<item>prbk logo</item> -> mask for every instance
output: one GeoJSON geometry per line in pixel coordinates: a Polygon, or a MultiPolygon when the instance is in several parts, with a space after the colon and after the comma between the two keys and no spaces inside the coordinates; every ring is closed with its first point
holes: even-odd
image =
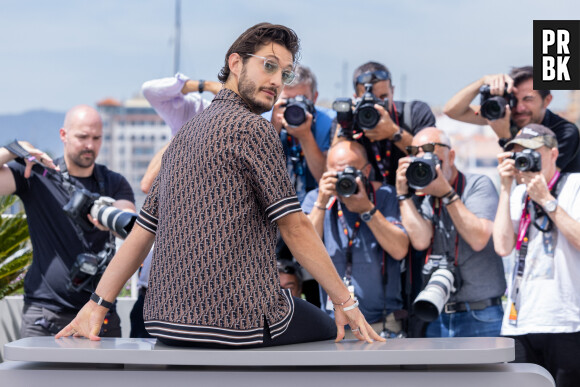
{"type": "Polygon", "coordinates": [[[534,90],[580,90],[580,20],[534,20],[533,25],[533,78],[534,90]]]}

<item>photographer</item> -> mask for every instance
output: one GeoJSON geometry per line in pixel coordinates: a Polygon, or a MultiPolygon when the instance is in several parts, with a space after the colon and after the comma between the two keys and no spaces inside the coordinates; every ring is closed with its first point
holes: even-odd
{"type": "Polygon", "coordinates": [[[426,328],[426,337],[499,336],[502,312],[501,299],[505,289],[505,281],[502,260],[494,251],[491,236],[497,201],[497,193],[491,180],[487,176],[461,173],[454,165],[455,154],[446,135],[437,128],[426,128],[414,137],[408,151],[412,157],[402,158],[399,162],[396,188],[400,206],[402,222],[408,234],[413,247],[420,250],[429,248],[423,272],[426,277],[423,284],[426,288],[419,294],[414,304],[414,313],[426,321],[433,320],[426,328]],[[415,204],[410,185],[427,195],[418,209],[415,204]],[[433,273],[446,274],[443,278],[430,277],[433,273]]]}
{"type": "MultiPolygon", "coordinates": [[[[368,180],[371,169],[364,148],[358,143],[351,141],[341,141],[330,148],[327,160],[327,170],[320,181],[319,188],[308,193],[302,206],[323,241],[338,272],[353,296],[359,299],[361,311],[377,333],[384,331],[383,337],[392,337],[401,332],[402,328],[399,313],[403,306],[401,293],[400,260],[406,256],[409,242],[400,222],[400,217],[395,196],[394,187],[368,180]]],[[[323,310],[332,315],[334,306],[322,290],[321,305],[323,310]]],[[[347,334],[347,338],[355,337],[347,334]]]]}
{"type": "Polygon", "coordinates": [[[370,84],[372,87],[371,91],[377,101],[374,107],[380,116],[378,123],[373,128],[362,130],[355,125],[348,128],[340,128],[335,132],[333,143],[339,141],[341,135],[345,137],[352,137],[351,132],[358,132],[357,140],[365,147],[377,181],[395,185],[395,177],[399,158],[406,156],[406,146],[410,145],[413,136],[426,127],[435,126],[435,118],[428,105],[421,101],[404,102],[400,101],[394,101],[394,88],[391,74],[385,66],[376,62],[368,62],[355,69],[353,76],[353,83],[355,91],[355,98],[362,98],[365,94],[365,85],[370,84]]]}
{"type": "MultiPolygon", "coordinates": [[[[72,219],[67,216],[63,208],[70,200],[70,193],[62,184],[44,175],[44,169],[37,162],[45,167],[60,170],[61,176],[66,176],[65,182],[75,182],[92,192],[115,199],[114,206],[123,210],[135,211],[133,193],[127,181],[120,175],[109,170],[104,166],[95,163],[102,141],[102,121],[97,111],[85,104],[72,108],[67,114],[59,135],[64,145],[64,157],[52,161],[48,155],[25,142],[18,143],[31,155],[28,160],[6,164],[17,157],[3,147],[0,151],[0,195],[14,194],[20,197],[25,207],[33,249],[33,259],[25,279],[25,292],[21,337],[54,335],[71,321],[83,305],[89,300],[90,292],[69,290],[71,271],[79,255],[83,253],[99,254],[115,247],[108,246],[114,239],[104,226],[87,214],[86,216],[95,227],[90,231],[85,231],[72,219]]],[[[120,319],[113,309],[102,331],[102,335],[120,337],[120,319]]]]}
{"type": "Polygon", "coordinates": [[[296,190],[300,202],[302,202],[307,192],[315,188],[324,171],[326,160],[326,153],[330,145],[330,133],[336,114],[333,110],[315,105],[318,97],[317,81],[313,72],[307,66],[297,65],[295,71],[296,76],[293,83],[285,87],[272,111],[262,114],[265,118],[271,121],[275,129],[279,132],[284,152],[286,156],[286,162],[290,179],[296,190]]]}
{"type": "Polygon", "coordinates": [[[467,86],[448,101],[444,108],[444,113],[451,118],[461,121],[479,125],[490,125],[499,138],[499,144],[503,147],[516,133],[520,129],[531,123],[546,126],[554,132],[557,138],[559,154],[557,165],[562,172],[580,172],[580,136],[576,125],[551,112],[548,107],[553,97],[549,90],[533,90],[533,70],[531,66],[513,67],[509,75],[503,74],[487,75],[467,86]],[[487,99],[490,108],[482,111],[479,105],[469,105],[479,94],[483,86],[484,104],[487,99]]]}
{"type": "Polygon", "coordinates": [[[493,236],[496,251],[503,256],[510,254],[515,247],[513,275],[508,290],[508,302],[503,321],[501,334],[515,339],[515,362],[536,363],[544,367],[553,375],[557,386],[576,386],[580,377],[578,369],[578,358],[580,354],[580,223],[580,173],[560,173],[557,168],[558,146],[555,133],[542,125],[528,124],[506,146],[506,152],[499,154],[500,195],[493,236]],[[512,190],[514,179],[518,185],[512,190]]]}

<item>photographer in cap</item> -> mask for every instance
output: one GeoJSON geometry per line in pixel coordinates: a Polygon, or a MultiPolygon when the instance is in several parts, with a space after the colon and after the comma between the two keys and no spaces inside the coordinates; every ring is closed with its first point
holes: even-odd
{"type": "MultiPolygon", "coordinates": [[[[63,209],[72,197],[66,185],[83,187],[90,192],[115,199],[113,206],[119,209],[135,212],[133,191],[124,177],[95,162],[102,143],[102,122],[98,112],[90,106],[80,105],[71,109],[66,115],[64,124],[60,131],[60,137],[64,145],[64,157],[52,161],[48,155],[25,142],[18,143],[29,155],[27,159],[19,158],[13,163],[17,156],[4,147],[0,149],[0,195],[15,194],[21,199],[25,207],[33,251],[33,260],[25,278],[24,288],[25,292],[21,333],[21,337],[53,335],[72,321],[76,314],[88,300],[97,279],[88,283],[89,287],[71,286],[71,271],[82,253],[110,257],[114,251],[114,237],[110,231],[85,212],[79,214],[80,219],[71,219],[63,209]],[[61,182],[52,179],[42,166],[46,168],[60,170],[61,182]],[[88,225],[80,226],[87,218],[91,221],[88,225]]],[[[120,319],[113,307],[101,332],[105,336],[121,337],[120,319]]]]}
{"type": "Polygon", "coordinates": [[[444,132],[436,128],[426,128],[416,135],[407,150],[410,156],[399,160],[396,188],[400,207],[402,221],[413,247],[419,250],[428,249],[423,270],[425,289],[418,295],[413,304],[413,314],[429,323],[425,333],[427,337],[452,337],[499,336],[502,313],[501,297],[506,289],[502,260],[494,251],[491,236],[493,222],[497,205],[497,192],[491,180],[483,175],[462,173],[455,167],[455,152],[444,132]],[[424,193],[422,203],[413,196],[414,190],[424,193]]]}
{"type": "MultiPolygon", "coordinates": [[[[361,310],[375,331],[385,337],[393,337],[400,333],[402,328],[400,311],[403,307],[401,289],[400,262],[407,254],[409,242],[401,223],[393,186],[368,180],[371,169],[364,148],[355,141],[341,141],[330,148],[327,160],[327,170],[320,181],[319,188],[309,192],[302,206],[323,241],[336,268],[352,296],[359,300],[361,310]]],[[[333,303],[322,289],[321,308],[331,315],[333,314],[333,303]]],[[[347,332],[347,338],[355,338],[347,332]]]]}
{"type": "Polygon", "coordinates": [[[406,155],[406,146],[410,145],[412,138],[424,128],[435,126],[435,117],[427,104],[421,101],[412,101],[408,102],[394,101],[394,87],[392,83],[392,76],[385,65],[375,62],[368,62],[355,69],[353,76],[353,84],[355,91],[354,98],[360,98],[364,96],[366,91],[365,85],[370,85],[372,94],[375,100],[374,107],[380,116],[380,118],[374,127],[364,130],[359,128],[356,123],[349,128],[338,128],[335,133],[333,143],[338,142],[341,136],[352,137],[351,133],[354,132],[354,138],[365,147],[377,181],[395,185],[395,174],[398,164],[398,160],[406,155]]]}
{"type": "Polygon", "coordinates": [[[302,202],[307,192],[317,187],[318,181],[321,177],[326,163],[326,154],[330,145],[330,133],[336,114],[333,110],[315,105],[318,97],[317,82],[315,75],[307,66],[297,65],[295,71],[296,76],[292,84],[286,86],[282,92],[272,111],[262,114],[265,118],[271,121],[274,127],[280,134],[289,175],[300,202],[302,202]]]}
{"type": "Polygon", "coordinates": [[[543,125],[527,124],[505,147],[506,151],[498,155],[500,180],[501,184],[499,202],[493,233],[494,246],[498,254],[506,257],[515,248],[513,273],[508,290],[508,302],[503,321],[501,334],[515,339],[516,362],[535,363],[545,367],[554,377],[557,386],[576,386],[580,377],[578,369],[578,357],[580,353],[580,242],[580,173],[559,173],[557,166],[559,151],[555,133],[543,125]],[[518,185],[512,190],[514,179],[518,185]]]}
{"type": "Polygon", "coordinates": [[[453,119],[478,125],[490,125],[499,138],[501,148],[515,135],[517,131],[529,124],[540,124],[552,130],[558,141],[559,156],[557,162],[557,167],[563,172],[580,172],[580,137],[577,126],[547,109],[553,97],[549,90],[533,90],[533,66],[513,67],[510,74],[501,74],[487,75],[467,86],[448,101],[444,108],[444,113],[453,119]],[[483,97],[483,105],[469,105],[479,94],[483,97]]]}

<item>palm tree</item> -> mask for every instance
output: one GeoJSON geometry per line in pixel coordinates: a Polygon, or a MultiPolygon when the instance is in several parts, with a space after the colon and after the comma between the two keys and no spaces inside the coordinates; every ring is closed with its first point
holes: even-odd
{"type": "MultiPolygon", "coordinates": [[[[0,300],[22,288],[24,279],[24,274],[32,260],[32,251],[26,219],[24,211],[22,210],[14,215],[2,215],[0,218],[0,300]]],[[[4,214],[18,199],[14,196],[0,196],[0,214],[4,214]]]]}

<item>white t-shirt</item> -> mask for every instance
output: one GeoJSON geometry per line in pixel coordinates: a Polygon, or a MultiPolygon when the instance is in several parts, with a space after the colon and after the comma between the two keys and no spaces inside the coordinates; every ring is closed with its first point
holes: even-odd
{"type": "MultiPolygon", "coordinates": [[[[523,277],[520,287],[520,305],[516,326],[510,324],[509,319],[513,282],[509,280],[508,291],[508,305],[505,311],[501,333],[503,335],[519,335],[531,333],[568,333],[580,331],[580,251],[572,246],[569,242],[555,226],[551,232],[540,232],[534,225],[530,224],[528,234],[529,241],[523,277]]],[[[558,205],[576,221],[580,221],[580,173],[569,174],[558,196],[558,205]]],[[[523,197],[526,185],[518,185],[511,194],[510,213],[515,232],[518,230],[523,208],[523,197]]],[[[513,258],[515,259],[513,278],[517,265],[517,251],[513,258]]],[[[537,220],[540,225],[543,221],[537,220]]]]}

